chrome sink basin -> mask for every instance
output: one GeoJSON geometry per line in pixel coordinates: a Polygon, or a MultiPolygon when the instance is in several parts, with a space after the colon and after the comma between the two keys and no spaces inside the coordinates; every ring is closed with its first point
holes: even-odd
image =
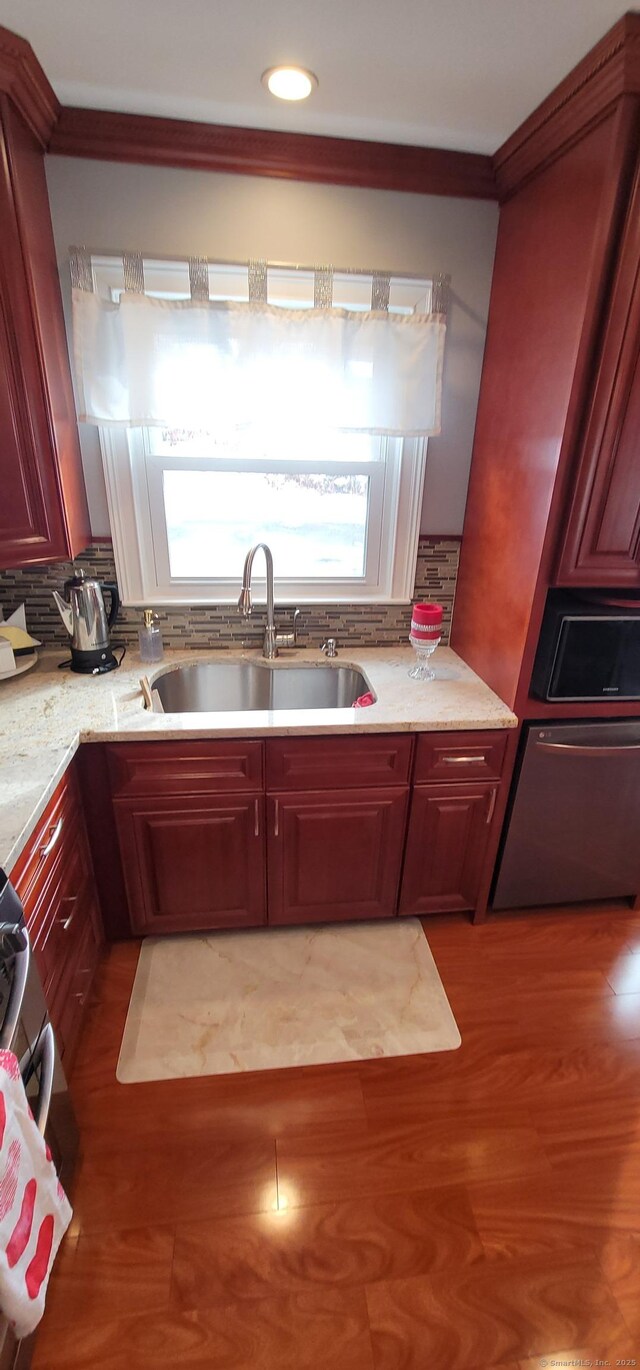
{"type": "Polygon", "coordinates": [[[153,683],[152,689],[165,713],[328,709],[350,708],[361,695],[369,692],[369,686],[364,676],[356,669],[340,665],[318,664],[274,665],[266,661],[231,661],[227,662],[200,662],[178,666],[167,671],[153,683]]]}

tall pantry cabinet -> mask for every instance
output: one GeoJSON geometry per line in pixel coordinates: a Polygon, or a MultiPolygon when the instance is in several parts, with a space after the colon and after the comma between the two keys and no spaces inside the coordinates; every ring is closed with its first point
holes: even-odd
{"type": "Polygon", "coordinates": [[[547,592],[552,587],[640,587],[640,14],[627,14],[505,144],[494,159],[501,211],[484,362],[451,644],[522,717],[535,716],[541,705],[529,697],[529,683],[547,592]]]}

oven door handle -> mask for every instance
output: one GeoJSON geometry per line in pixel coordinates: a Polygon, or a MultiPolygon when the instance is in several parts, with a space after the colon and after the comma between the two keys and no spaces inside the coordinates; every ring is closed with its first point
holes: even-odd
{"type": "Polygon", "coordinates": [[[11,1050],[22,1010],[30,962],[30,949],[28,936],[25,930],[20,929],[24,939],[24,948],[15,954],[13,978],[5,1015],[0,1032],[0,1050],[11,1050]]]}
{"type": "Polygon", "coordinates": [[[55,1040],[52,1025],[48,1022],[43,1028],[34,1051],[27,1050],[20,1063],[20,1070],[25,1088],[39,1065],[41,1069],[39,1094],[32,1110],[35,1124],[43,1136],[47,1123],[53,1090],[55,1061],[55,1040]]]}

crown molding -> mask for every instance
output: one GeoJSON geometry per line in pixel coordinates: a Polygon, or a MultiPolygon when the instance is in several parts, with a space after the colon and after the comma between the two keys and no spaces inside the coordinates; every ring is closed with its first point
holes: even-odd
{"type": "Polygon", "coordinates": [[[623,96],[640,96],[640,12],[628,12],[616,24],[507,140],[494,156],[493,161],[498,197],[501,202],[509,198],[523,185],[557,158],[592,127],[605,117],[623,96]]]}
{"type": "Polygon", "coordinates": [[[43,146],[47,147],[53,129],[59,116],[60,106],[56,96],[29,43],[0,25],[0,95],[8,98],[43,146]]]}
{"type": "Polygon", "coordinates": [[[432,148],[263,130],[63,106],[48,149],[52,154],[345,185],[426,194],[496,200],[496,193],[490,156],[432,148]]]}

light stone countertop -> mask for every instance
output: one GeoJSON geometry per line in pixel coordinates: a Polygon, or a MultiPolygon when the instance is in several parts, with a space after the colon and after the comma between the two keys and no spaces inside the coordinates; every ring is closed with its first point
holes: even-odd
{"type": "MultiPolygon", "coordinates": [[[[104,676],[86,677],[57,669],[64,655],[56,651],[43,651],[36,668],[12,680],[0,682],[0,866],[10,873],[63,773],[81,742],[304,734],[497,729],[517,727],[516,716],[450,648],[439,647],[431,661],[437,679],[421,683],[408,678],[408,671],[415,659],[411,647],[340,649],[335,665],[354,666],[363,673],[376,696],[376,704],[360,709],[247,711],[169,715],[144,711],[138,679],[146,672],[151,680],[181,662],[247,660],[261,660],[258,652],[167,650],[160,666],[143,666],[137,653],[128,650],[122,668],[104,676]]],[[[316,649],[283,650],[274,667],[285,670],[288,663],[308,662],[327,669],[327,659],[316,649]]]]}

